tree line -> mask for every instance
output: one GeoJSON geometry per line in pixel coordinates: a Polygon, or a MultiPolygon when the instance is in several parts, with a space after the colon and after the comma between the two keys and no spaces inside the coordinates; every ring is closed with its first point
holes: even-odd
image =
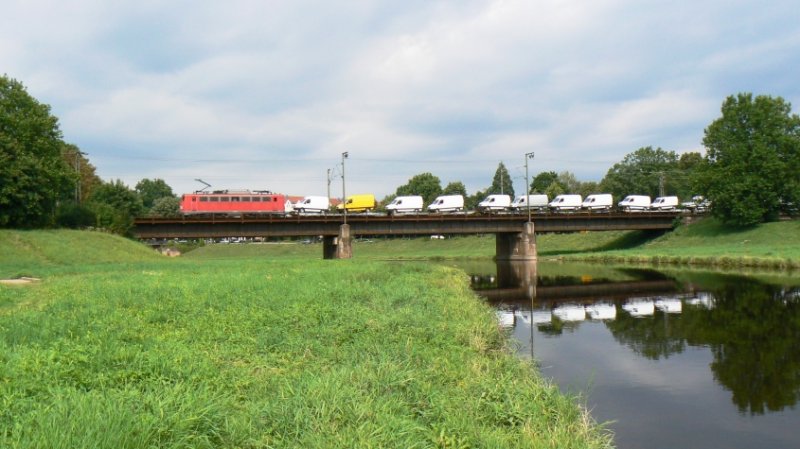
{"type": "MultiPolygon", "coordinates": [[[[600,182],[580,181],[570,172],[542,172],[534,175],[527,193],[546,193],[551,198],[562,193],[611,193],[618,198],[634,193],[652,196],[675,195],[684,198],[700,193],[712,202],[712,214],[733,225],[749,225],[776,219],[781,212],[796,212],[800,199],[800,118],[791,112],[791,105],[781,98],[743,93],[724,99],[720,116],[705,129],[703,141],[707,153],[692,152],[681,154],[648,146],[634,151],[612,166],[600,182]]],[[[29,95],[22,83],[3,75],[0,79],[0,228],[95,227],[122,234],[128,233],[136,216],[173,216],[178,214],[179,199],[162,179],[143,179],[132,189],[119,180],[103,181],[80,147],[65,141],[58,122],[48,106],[29,95]]],[[[439,178],[429,172],[416,175],[383,200],[386,205],[395,195],[422,195],[427,204],[440,194],[462,194],[465,198],[465,206],[472,209],[488,194],[515,194],[512,179],[505,165],[500,162],[489,186],[470,195],[461,181],[451,181],[443,187],[439,178]]]]}

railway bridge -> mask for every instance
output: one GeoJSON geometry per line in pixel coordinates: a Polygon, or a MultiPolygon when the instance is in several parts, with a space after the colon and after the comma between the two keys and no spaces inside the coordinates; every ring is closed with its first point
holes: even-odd
{"type": "Polygon", "coordinates": [[[166,218],[140,218],[135,220],[133,234],[139,239],[254,237],[323,237],[323,258],[352,258],[352,238],[359,236],[372,236],[496,234],[496,260],[532,261],[537,259],[536,233],[623,230],[671,230],[680,214],[673,212],[641,212],[636,213],[581,213],[535,214],[529,222],[527,214],[501,214],[487,215],[472,213],[401,215],[358,214],[345,217],[341,215],[318,215],[233,217],[225,216],[166,218]]]}

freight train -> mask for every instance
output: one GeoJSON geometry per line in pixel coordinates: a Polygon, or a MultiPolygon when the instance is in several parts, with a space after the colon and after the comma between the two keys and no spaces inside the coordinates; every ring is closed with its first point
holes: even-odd
{"type": "MultiPolygon", "coordinates": [[[[463,195],[441,195],[424,208],[421,196],[408,196],[398,197],[385,208],[389,215],[433,213],[463,213],[502,214],[527,213],[528,209],[537,213],[602,212],[620,211],[626,212],[667,211],[705,211],[709,204],[703,201],[703,207],[694,208],[685,203],[679,203],[677,196],[660,197],[651,202],[650,197],[645,195],[630,195],[615,205],[610,194],[593,194],[583,198],[576,194],[557,195],[551,202],[545,194],[518,195],[513,201],[509,195],[491,194],[479,204],[474,211],[466,210],[463,195]]],[[[183,215],[273,215],[324,214],[334,211],[342,214],[346,207],[347,213],[375,213],[378,205],[373,194],[349,195],[344,204],[340,204],[334,209],[330,209],[327,197],[317,196],[308,196],[293,204],[286,195],[268,191],[230,190],[206,191],[200,191],[182,196],[179,209],[183,215]]],[[[693,201],[702,201],[702,197],[694,197],[693,201]]]]}

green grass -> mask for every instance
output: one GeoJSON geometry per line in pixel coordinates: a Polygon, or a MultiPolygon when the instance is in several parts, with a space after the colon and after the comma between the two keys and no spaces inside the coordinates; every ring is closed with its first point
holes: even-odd
{"type": "Polygon", "coordinates": [[[78,264],[84,269],[90,267],[100,271],[110,264],[124,264],[160,260],[160,256],[147,247],[127,239],[107,233],[83,231],[59,230],[14,231],[0,229],[0,279],[16,278],[21,276],[40,277],[62,272],[73,272],[78,264]]]}
{"type": "Polygon", "coordinates": [[[20,233],[6,231],[0,244],[3,271],[17,271],[23,266],[43,276],[42,283],[0,289],[0,448],[299,448],[401,447],[406,448],[505,447],[608,447],[610,438],[575,402],[540,377],[528,362],[518,359],[507,349],[507,336],[497,327],[493,311],[470,292],[464,273],[447,267],[371,260],[329,261],[303,257],[270,258],[258,253],[237,258],[232,253],[167,259],[126,241],[95,233],[20,233]],[[85,250],[86,245],[107,250],[85,250]]]}
{"type": "Polygon", "coordinates": [[[723,225],[715,219],[707,218],[691,225],[680,226],[674,231],[631,248],[610,250],[599,254],[586,253],[568,256],[569,258],[603,262],[612,261],[680,264],[685,265],[701,265],[731,267],[759,267],[763,268],[792,269],[800,268],[800,221],[792,221],[768,223],[749,228],[735,228],[723,225]]]}
{"type": "MultiPolygon", "coordinates": [[[[417,260],[490,259],[494,257],[496,244],[494,235],[481,235],[479,236],[456,236],[445,239],[415,238],[394,238],[356,239],[353,244],[354,259],[405,260],[417,260]]],[[[536,237],[540,255],[546,256],[593,251],[632,246],[646,238],[646,234],[638,232],[609,231],[609,232],[559,234],[543,234],[536,237]]],[[[285,242],[283,243],[253,244],[242,245],[220,244],[207,245],[186,253],[184,257],[192,259],[218,259],[250,257],[301,258],[317,258],[322,256],[322,243],[309,244],[285,242]]]]}

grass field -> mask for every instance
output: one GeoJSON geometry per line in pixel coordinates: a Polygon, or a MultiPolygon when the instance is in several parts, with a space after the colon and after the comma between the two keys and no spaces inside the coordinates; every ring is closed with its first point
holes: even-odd
{"type": "MultiPolygon", "coordinates": [[[[414,238],[374,239],[358,239],[353,242],[354,259],[406,260],[491,259],[495,254],[495,235],[483,235],[481,236],[456,236],[445,239],[414,238]]],[[[646,239],[646,234],[637,232],[608,231],[610,232],[562,234],[544,234],[536,237],[541,256],[552,256],[624,247],[634,245],[646,239]]],[[[193,259],[197,258],[212,259],[238,258],[244,255],[255,257],[304,258],[318,258],[322,256],[321,243],[311,244],[286,242],[282,243],[254,244],[243,245],[217,244],[204,246],[186,253],[185,257],[193,259]]]]}
{"type": "Polygon", "coordinates": [[[471,293],[463,272],[442,266],[369,260],[323,261],[315,250],[314,257],[271,258],[238,244],[241,255],[198,252],[191,257],[168,259],[129,241],[98,233],[0,231],[0,271],[4,277],[22,273],[43,279],[27,286],[0,287],[0,448],[312,448],[395,447],[410,448],[523,447],[580,448],[609,447],[611,438],[574,401],[540,378],[530,364],[513,356],[491,310],[471,293]]]}
{"type": "Polygon", "coordinates": [[[582,253],[572,255],[568,258],[602,262],[615,261],[719,266],[728,267],[755,267],[785,269],[800,269],[800,220],[760,224],[754,227],[741,229],[724,226],[714,219],[705,219],[688,226],[681,226],[674,231],[634,246],[623,248],[608,248],[601,253],[582,253]]]}

